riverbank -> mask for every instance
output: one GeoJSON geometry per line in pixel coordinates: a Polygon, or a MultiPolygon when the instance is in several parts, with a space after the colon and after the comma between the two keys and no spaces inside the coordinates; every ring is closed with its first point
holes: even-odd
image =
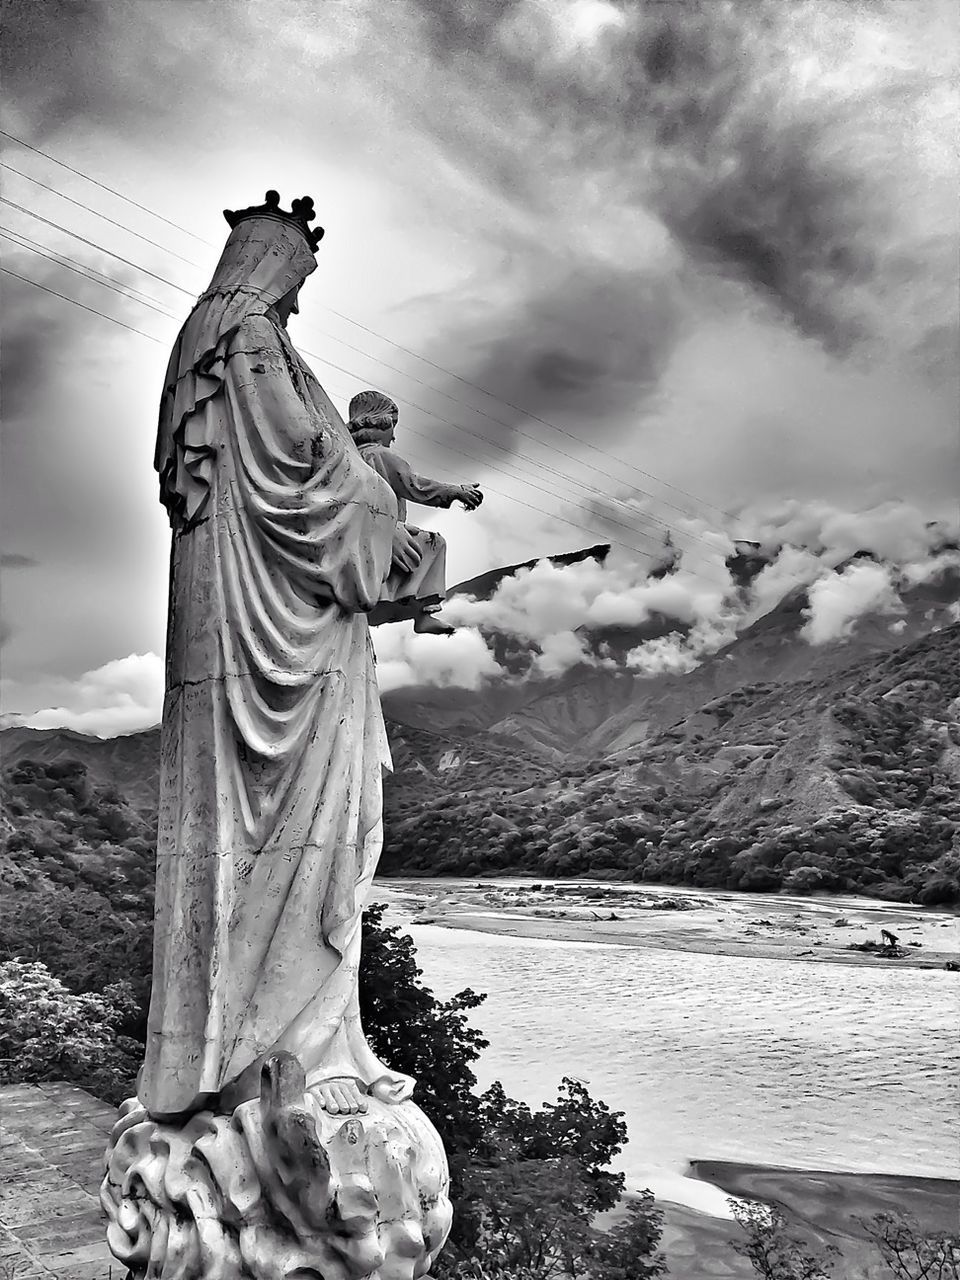
{"type": "MultiPolygon", "coordinates": [[[[957,1214],[960,1201],[960,1181],[879,1174],[821,1172],[752,1164],[707,1160],[692,1162],[687,1175],[708,1182],[731,1197],[774,1205],[785,1214],[791,1234],[796,1233],[818,1251],[831,1245],[841,1250],[831,1269],[834,1276],[860,1280],[888,1280],[889,1276],[862,1224],[880,1213],[904,1214],[922,1234],[957,1233],[957,1214]]],[[[665,1217],[661,1248],[667,1258],[671,1280],[752,1280],[756,1275],[749,1262],[735,1253],[731,1242],[745,1238],[734,1221],[699,1212],[685,1205],[657,1201],[665,1217]]],[[[623,1212],[615,1210],[606,1220],[615,1221],[623,1212]]]]}
{"type": "Polygon", "coordinates": [[[731,956],[882,967],[941,969],[960,962],[960,918],[958,914],[862,899],[832,898],[828,900],[770,895],[756,896],[680,888],[545,882],[432,884],[429,880],[378,881],[373,896],[405,914],[411,923],[562,942],[582,942],[731,956]],[[880,930],[887,930],[899,939],[895,950],[883,945],[880,930]]]}

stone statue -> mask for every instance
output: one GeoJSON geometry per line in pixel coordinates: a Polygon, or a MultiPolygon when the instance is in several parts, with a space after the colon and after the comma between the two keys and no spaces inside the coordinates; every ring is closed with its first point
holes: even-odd
{"type": "Polygon", "coordinates": [[[413,573],[422,553],[401,523],[391,487],[361,458],[341,418],[285,333],[319,241],[309,198],[285,212],[271,191],[264,206],[225,215],[232,228],[218,266],[176,340],[163,388],[155,462],[172,531],[165,702],[163,710],[153,991],[138,1099],[126,1104],[111,1144],[103,1193],[112,1249],[138,1278],[149,1264],[151,1277],[381,1276],[423,1275],[450,1229],[445,1160],[434,1129],[409,1099],[415,1083],[379,1062],[362,1033],[358,996],[361,912],[374,872],[382,837],[381,770],[390,764],[367,621],[392,570],[413,573]],[[392,1223],[402,1222],[406,1262],[397,1263],[392,1223]]]}
{"type": "Polygon", "coordinates": [[[397,403],[380,392],[368,389],[355,395],[350,402],[348,426],[361,455],[390,486],[398,501],[398,518],[416,542],[421,554],[420,563],[411,574],[396,566],[391,572],[381,594],[381,603],[371,616],[371,625],[413,617],[415,632],[448,636],[456,630],[436,617],[445,596],[445,570],[446,544],[441,535],[407,524],[407,502],[446,509],[459,500],[468,511],[477,508],[484,498],[478,486],[451,484],[417,475],[405,460],[392,450],[399,414],[397,403]]]}

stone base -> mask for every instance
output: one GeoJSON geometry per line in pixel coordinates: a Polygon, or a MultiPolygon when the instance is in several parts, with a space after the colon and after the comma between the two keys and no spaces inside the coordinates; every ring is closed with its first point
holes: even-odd
{"type": "Polygon", "coordinates": [[[447,1163],[438,1135],[426,1116],[411,1102],[393,1105],[369,1097],[367,1114],[349,1118],[327,1114],[304,1085],[303,1071],[292,1056],[278,1053],[264,1066],[261,1099],[243,1103],[230,1116],[203,1111],[176,1125],[152,1120],[136,1099],[124,1103],[111,1137],[101,1194],[111,1250],[137,1280],[149,1275],[150,1280],[412,1280],[425,1276],[447,1237],[451,1223],[447,1163]]]}

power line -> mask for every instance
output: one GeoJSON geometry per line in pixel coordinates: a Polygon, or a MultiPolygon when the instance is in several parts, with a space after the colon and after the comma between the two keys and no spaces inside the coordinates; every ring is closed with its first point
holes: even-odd
{"type": "MultiPolygon", "coordinates": [[[[444,448],[448,451],[478,462],[486,468],[490,468],[511,479],[518,480],[528,486],[534,488],[551,496],[570,501],[573,495],[564,494],[554,489],[549,489],[537,484],[526,475],[514,475],[486,459],[479,458],[475,455],[449,445],[413,428],[408,427],[404,429],[428,441],[436,447],[444,448]]],[[[358,377],[356,373],[341,366],[305,348],[301,348],[304,354],[350,377],[358,377]]],[[[646,533],[610,516],[603,516],[607,523],[614,524],[626,529],[636,537],[651,540],[651,535],[646,533]]],[[[623,546],[640,555],[649,554],[649,551],[614,539],[618,545],[623,546]]],[[[718,581],[701,572],[692,571],[695,576],[719,585],[718,581]]],[[[430,412],[414,402],[405,399],[403,402],[412,407],[428,413],[430,412]]],[[[687,535],[681,530],[676,530],[669,526],[664,526],[670,533],[675,533],[682,537],[687,535]]],[[[662,550],[662,543],[655,543],[655,550],[662,550]]],[[[689,548],[684,548],[689,554],[697,555],[695,551],[691,553],[689,548]]],[[[586,528],[581,525],[577,527],[586,528]]]]}
{"type": "MultiPolygon", "coordinates": [[[[735,514],[691,494],[687,491],[612,454],[587,441],[582,440],[573,433],[550,422],[527,409],[513,403],[472,381],[445,368],[427,357],[417,353],[361,323],[326,305],[324,309],[344,320],[416,359],[420,360],[459,382],[524,415],[571,439],[576,443],[626,466],[632,470],[688,498],[699,506],[705,506],[734,520],[735,514]]],[[[684,510],[663,499],[656,499],[677,510],[684,510]]],[[[539,443],[544,443],[539,438],[530,436],[539,443]]],[[[600,474],[609,474],[601,471],[600,474]]]]}
{"type": "MultiPolygon", "coordinates": [[[[1,265],[0,271],[62,300],[85,310],[159,344],[163,345],[163,340],[123,321],[26,277],[1,265]]],[[[509,494],[505,494],[489,487],[491,492],[497,492],[506,499],[518,503],[558,521],[581,529],[595,536],[599,536],[596,531],[509,494]]],[[[640,554],[639,549],[617,542],[617,544],[640,554]]],[[[617,540],[604,538],[604,542],[617,540]]]]}
{"type": "MultiPolygon", "coordinates": [[[[100,316],[102,320],[109,320],[114,324],[133,333],[140,334],[142,338],[146,338],[163,346],[164,340],[160,338],[156,338],[154,334],[147,333],[142,329],[138,329],[136,325],[127,324],[124,320],[120,320],[104,311],[100,311],[95,307],[87,306],[87,302],[80,302],[75,298],[70,297],[66,294],[52,289],[47,285],[30,279],[25,275],[21,275],[16,271],[11,270],[5,266],[0,266],[0,270],[25,284],[29,284],[45,293],[48,293],[64,302],[68,302],[77,307],[81,307],[83,311],[88,311],[93,315],[100,316]]],[[[555,520],[588,533],[595,538],[598,536],[609,543],[622,547],[640,557],[650,553],[629,543],[624,543],[619,539],[611,538],[586,525],[582,525],[579,521],[571,520],[566,516],[560,516],[557,512],[549,511],[543,507],[539,507],[534,503],[528,502],[523,498],[517,498],[515,494],[507,494],[488,485],[489,493],[496,493],[510,502],[518,503],[522,507],[526,507],[547,517],[551,520],[555,520]]],[[[432,443],[450,452],[460,454],[464,457],[470,457],[470,454],[463,453],[462,449],[457,449],[449,445],[438,442],[421,431],[410,429],[412,434],[418,435],[432,443]]],[[[526,485],[529,481],[523,476],[513,476],[497,467],[501,474],[506,475],[509,480],[519,480],[526,485]]],[[[544,489],[539,485],[534,486],[543,492],[556,497],[562,497],[562,494],[557,494],[555,490],[544,489]]],[[[348,370],[340,369],[340,366],[334,365],[332,366],[347,374],[351,378],[356,378],[356,374],[348,370]]],[[[703,573],[692,572],[692,576],[704,578],[703,573]]],[[[630,530],[644,539],[645,534],[639,534],[638,530],[630,530]]],[[[315,360],[323,360],[323,357],[314,356],[315,360]]],[[[484,466],[489,466],[490,462],[484,462],[484,466]]],[[[659,544],[656,550],[662,550],[659,544]]],[[[310,351],[306,355],[313,355],[310,351]]],[[[328,360],[325,364],[331,364],[328,360]]]]}
{"type": "Polygon", "coordinates": [[[126,265],[147,275],[189,297],[196,297],[190,291],[172,282],[152,271],[122,256],[55,222],[40,215],[34,211],[0,195],[0,202],[9,206],[71,237],[104,254],[115,258],[126,265]]]}
{"type": "MultiPolygon", "coordinates": [[[[501,426],[514,430],[515,434],[525,439],[530,440],[540,446],[544,446],[544,441],[532,434],[511,426],[483,410],[447,393],[435,387],[414,375],[387,363],[380,358],[349,343],[315,326],[308,326],[324,336],[345,346],[363,356],[377,361],[382,367],[409,379],[424,387],[430,391],[443,397],[501,426]]],[[[605,494],[594,485],[590,485],[548,465],[538,462],[537,466],[569,481],[599,496],[607,498],[605,494]]],[[[636,486],[630,486],[634,492],[639,493],[679,512],[685,516],[689,516],[689,512],[675,504],[670,502],[636,486]]],[[[583,460],[564,450],[548,445],[555,452],[568,459],[578,466],[582,466],[583,460]]],[[[608,472],[603,471],[594,464],[585,464],[615,483],[619,483],[617,477],[613,476],[608,472]]],[[[676,531],[682,535],[708,545],[699,535],[682,531],[676,531]]],[[[474,436],[480,433],[473,433],[452,423],[448,423],[452,428],[465,434],[474,436]]],[[[667,528],[674,527],[654,516],[647,516],[655,523],[660,524],[667,528]]],[[[481,434],[480,437],[497,447],[496,442],[481,434]]],[[[625,505],[620,499],[608,499],[625,505]]],[[[510,403],[503,400],[504,405],[510,403]]],[[[429,413],[426,409],[422,411],[429,413]]]]}
{"type": "MultiPolygon", "coordinates": [[[[622,547],[636,554],[645,555],[649,553],[634,546],[610,537],[607,534],[543,508],[489,485],[485,481],[484,490],[504,498],[509,501],[522,505],[551,519],[581,530],[595,537],[600,538],[602,542],[622,547]]],[[[421,432],[409,429],[413,433],[433,444],[461,456],[468,456],[450,446],[437,441],[421,432]]],[[[335,393],[347,398],[350,392],[340,390],[335,393]]],[[[507,476],[509,478],[524,481],[522,477],[507,476]]],[[[659,545],[656,550],[664,550],[663,546],[659,545]]],[[[692,572],[693,577],[702,576],[692,572]]],[[[413,456],[418,465],[422,464],[413,456]]]]}
{"type": "Polygon", "coordinates": [[[153,210],[137,202],[131,198],[63,161],[0,128],[0,135],[36,154],[69,171],[155,218],[205,244],[210,245],[210,243],[197,235],[153,210]]]}
{"type": "Polygon", "coordinates": [[[42,182],[31,175],[24,173],[5,162],[0,160],[0,166],[68,202],[93,214],[104,221],[117,228],[172,256],[185,264],[199,269],[199,264],[195,263],[163,245],[145,236],[122,223],[111,218],[88,205],[42,182]]]}
{"type": "MultiPolygon", "coordinates": [[[[566,436],[580,446],[602,455],[640,475],[684,496],[698,506],[707,507],[728,518],[736,519],[733,513],[693,494],[587,441],[583,441],[573,433],[554,424],[525,408],[505,400],[494,393],[376,331],[370,327],[332,308],[323,306],[328,312],[434,368],[464,385],[468,386],[558,433],[566,436]]],[[[0,128],[1,135],[90,182],[136,208],[210,247],[216,248],[211,242],[98,180],[0,128]]],[[[675,509],[690,514],[664,499],[654,498],[675,509]]],[[[650,498],[655,496],[641,489],[636,489],[650,498]]],[[[615,478],[595,467],[597,471],[616,481],[615,478]]],[[[529,437],[542,444],[538,437],[529,437]]]]}
{"type": "MultiPolygon", "coordinates": [[[[126,265],[152,276],[163,283],[188,297],[195,297],[190,291],[161,276],[154,273],[136,263],[117,254],[113,251],[86,238],[57,223],[43,217],[35,212],[4,198],[0,197],[4,202],[58,230],[63,232],[104,254],[115,258],[126,265]]],[[[601,490],[563,472],[546,464],[536,464],[530,459],[524,458],[523,460],[548,472],[586,491],[602,498],[607,497],[601,490]]],[[[635,519],[640,520],[644,519],[674,533],[680,538],[700,542],[707,546],[711,545],[697,535],[677,528],[649,513],[631,512],[635,519]]],[[[406,402],[419,411],[426,414],[441,423],[462,434],[475,437],[477,436],[497,448],[496,442],[481,433],[472,433],[460,427],[423,406],[408,400],[406,402]]],[[[352,377],[362,378],[354,371],[345,369],[326,358],[304,348],[306,354],[352,377]]],[[[408,376],[414,381],[430,390],[442,395],[456,403],[461,404],[462,402],[453,397],[441,392],[412,375],[405,375],[402,370],[393,369],[403,376],[408,376]]],[[[339,339],[334,339],[366,358],[377,360],[375,356],[339,339]]],[[[498,468],[495,464],[476,458],[477,455],[463,454],[473,459],[502,472],[502,468],[498,468]]],[[[607,499],[629,511],[629,505],[620,499],[607,499]]],[[[605,517],[609,522],[620,525],[626,529],[632,527],[611,517],[605,517]]],[[[538,485],[533,486],[544,492],[553,492],[538,485]]],[[[491,417],[480,410],[474,409],[472,410],[484,416],[491,417]]],[[[164,311],[160,313],[175,319],[169,312],[164,311]]],[[[555,495],[569,498],[570,495],[555,495]]],[[[648,498],[655,496],[647,493],[648,498]]],[[[472,406],[464,405],[464,407],[473,408],[472,406]]],[[[573,457],[566,453],[564,456],[573,457]]],[[[636,490],[640,493],[645,491],[636,490]]],[[[636,531],[641,537],[643,535],[636,531]]],[[[333,335],[324,335],[331,337],[333,335]]],[[[576,462],[576,459],[571,459],[576,462]]],[[[491,420],[500,421],[495,419],[491,420]]]]}
{"type": "MultiPolygon", "coordinates": [[[[501,467],[487,459],[479,458],[474,454],[469,453],[462,449],[458,449],[453,446],[437,440],[431,436],[414,428],[406,428],[409,432],[427,441],[435,447],[439,447],[448,452],[454,453],[471,460],[478,462],[486,468],[494,470],[510,479],[516,480],[524,484],[528,487],[532,487],[552,497],[558,497],[564,500],[568,501],[572,499],[573,495],[565,494],[555,489],[550,489],[538,484],[522,472],[518,475],[505,470],[501,467]]],[[[77,301],[37,283],[37,282],[29,280],[25,277],[17,277],[61,298],[66,301],[71,301],[89,311],[108,319],[112,319],[116,323],[133,331],[143,333],[143,331],[135,329],[131,326],[125,324],[117,319],[77,301]]],[[[349,377],[359,379],[361,376],[354,371],[347,369],[324,357],[316,353],[304,348],[304,353],[314,359],[345,374],[349,377]]],[[[651,536],[627,524],[608,515],[603,518],[609,524],[614,524],[625,529],[635,537],[652,542],[651,536]]],[[[453,427],[459,430],[454,424],[448,422],[424,407],[410,401],[404,401],[410,406],[423,412],[436,419],[445,425],[453,427]]],[[[649,549],[641,549],[632,544],[628,544],[619,539],[607,539],[613,541],[618,545],[626,548],[639,555],[649,554],[649,549]]],[[[555,518],[571,525],[585,530],[596,536],[609,537],[605,534],[598,534],[596,530],[591,530],[586,526],[558,515],[553,518],[555,518]]],[[[540,512],[547,515],[552,515],[552,513],[546,511],[542,508],[511,495],[504,494],[509,500],[519,502],[529,508],[540,512]]],[[[109,278],[104,277],[108,287],[113,288],[117,293],[122,293],[126,296],[131,296],[126,291],[117,285],[116,282],[108,282],[109,278]]],[[[682,531],[676,530],[672,530],[670,526],[651,517],[657,524],[662,524],[664,528],[677,533],[682,537],[696,535],[687,535],[682,531]]],[[[177,318],[169,312],[157,307],[150,308],[171,319],[177,318]]],[[[574,484],[579,482],[561,472],[555,472],[559,477],[572,481],[574,484]]],[[[694,571],[694,575],[709,581],[716,581],[702,573],[698,573],[694,571]]],[[[660,543],[653,543],[654,552],[662,549],[660,543]]],[[[77,266],[70,266],[69,261],[60,265],[66,265],[68,269],[77,270],[77,266]]],[[[51,256],[35,249],[34,252],[41,252],[44,257],[51,256]]],[[[490,486],[486,486],[493,492],[499,492],[490,486]]],[[[106,250],[102,251],[109,254],[112,251],[106,250]]],[[[173,283],[165,280],[165,283],[171,284],[173,283]]],[[[642,518],[638,513],[636,518],[642,518]]],[[[161,341],[158,339],[152,339],[156,341],[161,341]]],[[[528,458],[523,461],[530,461],[528,458]]],[[[172,287],[179,288],[179,286],[173,286],[172,287]]],[[[81,271],[80,274],[86,274],[81,271]]],[[[15,275],[16,273],[9,273],[15,275]]]]}
{"type": "Polygon", "coordinates": [[[116,279],[67,257],[48,250],[45,246],[0,225],[0,236],[9,240],[19,248],[26,249],[94,282],[113,289],[132,300],[137,301],[172,319],[177,319],[174,314],[164,309],[161,303],[138,290],[132,289],[116,279]]]}
{"type": "Polygon", "coordinates": [[[163,346],[165,341],[138,328],[76,300],[51,288],[0,265],[0,271],[34,287],[114,323],[130,331],[141,335],[163,346]]]}

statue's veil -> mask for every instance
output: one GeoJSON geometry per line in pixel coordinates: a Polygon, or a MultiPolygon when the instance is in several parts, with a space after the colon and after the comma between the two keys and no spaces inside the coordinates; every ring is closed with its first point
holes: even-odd
{"type": "Polygon", "coordinates": [[[209,490],[209,472],[217,441],[205,438],[207,417],[197,411],[222,388],[228,345],[242,322],[250,316],[264,314],[270,306],[299,284],[316,268],[316,260],[302,233],[292,224],[270,217],[252,217],[243,221],[230,233],[209,287],[199,298],[175,342],[167,368],[161,401],[154,467],[159,472],[161,499],[175,527],[187,526],[200,516],[209,490]]]}

